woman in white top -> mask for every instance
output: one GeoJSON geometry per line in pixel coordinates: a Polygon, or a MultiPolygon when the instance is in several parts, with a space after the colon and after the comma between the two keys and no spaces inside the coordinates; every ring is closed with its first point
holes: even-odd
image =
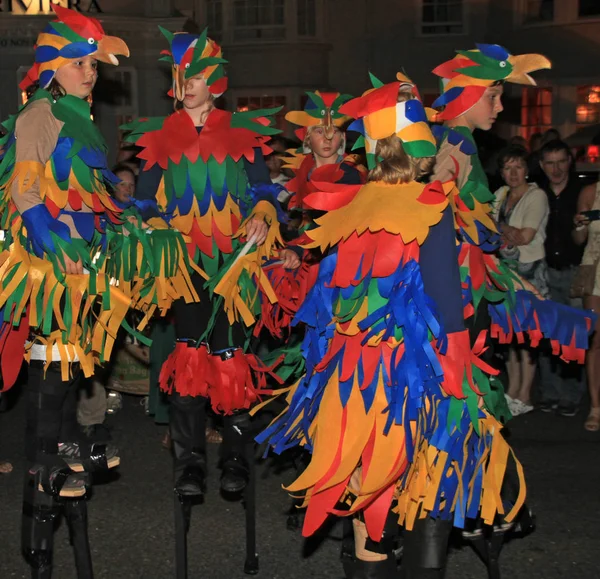
{"type": "MultiPolygon", "coordinates": [[[[542,297],[549,297],[544,245],[546,225],[548,220],[549,206],[545,192],[534,183],[527,183],[528,166],[527,161],[528,153],[522,146],[511,146],[499,156],[499,166],[501,174],[506,184],[497,191],[493,214],[497,221],[502,236],[503,246],[500,251],[503,257],[512,261],[513,266],[520,276],[530,282],[542,297]]],[[[518,415],[534,410],[529,397],[536,369],[536,363],[527,347],[523,346],[510,346],[507,365],[509,384],[507,399],[512,415],[518,415]]]]}

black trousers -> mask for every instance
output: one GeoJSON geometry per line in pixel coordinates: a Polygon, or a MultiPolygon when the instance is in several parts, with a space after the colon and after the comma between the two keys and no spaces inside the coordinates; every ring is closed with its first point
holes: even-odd
{"type": "Polygon", "coordinates": [[[26,393],[27,403],[25,447],[26,455],[29,461],[35,461],[39,459],[40,453],[47,455],[57,454],[58,441],[72,441],[77,439],[79,430],[76,416],[77,402],[77,391],[79,387],[81,373],[78,369],[74,371],[74,376],[67,381],[63,381],[58,363],[52,363],[44,375],[43,363],[36,361],[32,361],[29,366],[26,393]]]}
{"type": "MultiPolygon", "coordinates": [[[[198,340],[205,332],[210,322],[213,311],[213,302],[215,298],[211,299],[210,292],[204,287],[205,281],[199,274],[194,273],[191,278],[194,287],[200,298],[200,303],[187,303],[182,299],[177,300],[173,305],[176,339],[183,339],[198,340]]],[[[243,347],[245,340],[245,333],[242,324],[237,322],[230,326],[226,313],[222,310],[216,316],[213,330],[206,340],[212,351],[217,351],[237,347],[243,347]]]]}

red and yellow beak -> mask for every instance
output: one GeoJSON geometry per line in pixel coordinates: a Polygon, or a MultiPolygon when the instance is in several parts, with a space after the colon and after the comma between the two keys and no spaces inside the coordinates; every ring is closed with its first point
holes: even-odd
{"type": "Polygon", "coordinates": [[[104,36],[98,43],[98,50],[92,55],[99,61],[117,66],[119,62],[115,55],[117,55],[129,57],[130,53],[128,46],[122,39],[112,36],[104,36]]]}

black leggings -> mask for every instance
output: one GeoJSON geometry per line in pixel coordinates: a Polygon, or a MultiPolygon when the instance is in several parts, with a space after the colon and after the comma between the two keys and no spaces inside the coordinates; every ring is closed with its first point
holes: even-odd
{"type": "MultiPolygon", "coordinates": [[[[209,324],[213,311],[213,303],[216,297],[211,298],[209,291],[204,287],[205,281],[199,274],[195,273],[191,276],[193,285],[200,298],[200,302],[194,303],[187,303],[182,299],[177,300],[173,305],[176,339],[180,340],[184,339],[197,340],[203,335],[209,324]]],[[[217,314],[213,330],[206,340],[210,346],[211,350],[216,351],[237,347],[243,347],[246,338],[243,324],[236,322],[230,326],[227,315],[223,310],[217,314]]]]}

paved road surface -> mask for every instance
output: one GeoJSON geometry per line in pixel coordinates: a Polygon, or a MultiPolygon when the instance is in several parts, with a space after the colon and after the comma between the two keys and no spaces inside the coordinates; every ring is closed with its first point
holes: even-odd
{"type": "MultiPolygon", "coordinates": [[[[533,535],[506,545],[502,558],[503,579],[599,579],[600,575],[597,553],[600,546],[600,436],[587,433],[582,429],[583,416],[567,419],[535,412],[512,421],[511,440],[526,469],[531,505],[537,514],[538,528],[533,535]]],[[[96,579],[160,579],[173,577],[173,525],[170,456],[159,444],[165,428],[155,425],[144,413],[138,398],[126,398],[123,411],[110,418],[114,436],[121,449],[122,464],[113,481],[94,487],[94,495],[89,505],[91,542],[96,579]]],[[[291,482],[293,475],[291,467],[279,472],[270,460],[259,465],[258,507],[260,518],[258,529],[261,579],[343,578],[339,560],[339,526],[320,542],[306,543],[299,534],[285,530],[285,514],[290,502],[280,485],[291,482]]],[[[213,467],[206,504],[194,510],[190,538],[190,579],[234,579],[243,577],[243,510],[241,504],[228,502],[219,496],[217,472],[213,467]]],[[[19,400],[10,411],[0,415],[0,458],[12,458],[16,470],[10,475],[0,475],[0,579],[29,577],[28,570],[20,555],[19,536],[22,462],[20,458],[24,426],[24,404],[19,400]]],[[[485,579],[485,569],[471,549],[467,546],[452,549],[446,579],[485,579]]],[[[72,554],[67,541],[66,528],[63,524],[56,534],[54,578],[59,579],[75,578],[72,554]]],[[[217,459],[217,448],[211,448],[210,462],[214,465],[217,459]]]]}

